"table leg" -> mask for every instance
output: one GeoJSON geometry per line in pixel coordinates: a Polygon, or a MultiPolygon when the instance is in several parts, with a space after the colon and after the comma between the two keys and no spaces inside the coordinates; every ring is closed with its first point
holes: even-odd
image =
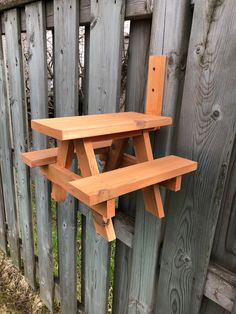
{"type": "MultiPolygon", "coordinates": [[[[144,200],[146,209],[148,211],[154,215],[160,218],[164,218],[164,211],[158,183],[154,185],[150,186],[143,189],[144,200]]],[[[137,161],[139,163],[147,161],[153,160],[153,156],[152,149],[150,141],[149,133],[148,131],[144,131],[142,135],[137,136],[133,137],[134,148],[137,161]]]]}
{"type": "Polygon", "coordinates": [[[121,139],[114,139],[110,148],[108,155],[107,160],[104,167],[104,172],[113,170],[119,168],[120,164],[122,160],[124,150],[126,147],[128,142],[128,138],[123,138],[121,139]]]}
{"type": "MultiPolygon", "coordinates": [[[[74,144],[82,176],[85,177],[95,175],[99,173],[98,167],[92,143],[89,139],[85,139],[81,140],[74,140],[74,144]]],[[[110,242],[116,238],[112,220],[111,218],[106,218],[98,213],[97,211],[90,209],[92,210],[94,225],[97,233],[110,242]]],[[[115,200],[109,200],[109,201],[97,205],[102,206],[109,206],[111,210],[115,209],[115,200]]]]}
{"type": "MultiPolygon", "coordinates": [[[[57,162],[56,164],[61,167],[69,169],[71,166],[74,154],[74,149],[73,142],[71,141],[61,141],[58,148],[57,162]]],[[[60,202],[64,202],[66,198],[66,192],[63,188],[56,184],[54,184],[53,183],[51,196],[55,201],[60,202]]]]}

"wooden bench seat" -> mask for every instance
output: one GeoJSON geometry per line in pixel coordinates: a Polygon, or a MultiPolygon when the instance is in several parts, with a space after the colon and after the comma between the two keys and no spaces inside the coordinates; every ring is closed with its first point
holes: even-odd
{"type": "Polygon", "coordinates": [[[197,163],[187,159],[175,156],[168,156],[155,160],[149,161],[103,173],[88,177],[68,183],[67,191],[75,196],[89,206],[91,206],[117,197],[128,193],[137,190],[177,177],[197,169],[197,163]]]}
{"type": "MultiPolygon", "coordinates": [[[[51,164],[56,163],[57,160],[58,148],[48,148],[48,149],[26,152],[21,154],[22,161],[26,164],[31,168],[33,168],[51,164]]],[[[103,154],[107,152],[110,147],[112,143],[112,140],[107,140],[105,141],[97,142],[93,143],[93,147],[95,151],[95,154],[103,154]]]]}
{"type": "MultiPolygon", "coordinates": [[[[29,166],[30,168],[41,167],[52,164],[55,164],[57,161],[58,148],[49,148],[44,150],[33,151],[22,153],[21,157],[23,162],[29,166]]],[[[175,178],[161,182],[160,185],[172,191],[176,192],[180,190],[181,186],[181,176],[175,178]]],[[[96,154],[106,154],[111,146],[112,142],[111,140],[106,140],[108,141],[96,142],[92,144],[96,154]]],[[[125,167],[137,164],[136,157],[128,154],[124,153],[121,162],[120,167],[125,167]]]]}

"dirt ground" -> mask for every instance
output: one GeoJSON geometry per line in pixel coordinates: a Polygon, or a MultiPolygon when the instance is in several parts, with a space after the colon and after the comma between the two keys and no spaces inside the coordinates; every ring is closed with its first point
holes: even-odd
{"type": "Polygon", "coordinates": [[[30,288],[30,287],[24,278],[21,274],[12,264],[9,258],[7,258],[0,250],[0,314],[10,313],[13,314],[49,313],[49,312],[46,308],[42,303],[39,297],[39,294],[30,288]]]}

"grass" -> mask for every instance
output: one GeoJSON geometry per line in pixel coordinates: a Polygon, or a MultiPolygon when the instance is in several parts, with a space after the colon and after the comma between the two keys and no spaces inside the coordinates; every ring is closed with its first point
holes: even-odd
{"type": "MultiPolygon", "coordinates": [[[[52,200],[51,202],[52,220],[52,246],[53,264],[53,268],[54,276],[58,276],[58,252],[57,229],[57,217],[56,202],[52,200]]],[[[81,271],[82,249],[82,218],[80,213],[78,213],[77,228],[77,300],[81,301],[81,271]]],[[[109,283],[108,306],[108,313],[112,313],[113,286],[114,280],[115,256],[115,247],[116,245],[114,240],[111,244],[110,269],[109,267],[109,283]]],[[[33,217],[34,243],[35,247],[35,253],[38,257],[38,247],[37,224],[36,209],[35,192],[35,188],[32,183],[31,192],[32,201],[33,217]]]]}

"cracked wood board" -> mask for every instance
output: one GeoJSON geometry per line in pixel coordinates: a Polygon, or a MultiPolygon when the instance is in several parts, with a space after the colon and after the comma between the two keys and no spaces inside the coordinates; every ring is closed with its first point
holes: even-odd
{"type": "MultiPolygon", "coordinates": [[[[235,178],[236,176],[236,142],[235,140],[233,151],[231,155],[231,159],[229,165],[227,180],[224,189],[224,194],[221,207],[219,216],[212,250],[211,254],[211,258],[218,264],[223,265],[227,269],[235,273],[236,261],[235,240],[235,226],[236,204],[235,200],[236,182],[235,178]]],[[[210,314],[212,309],[212,303],[206,299],[203,306],[206,314],[208,313],[210,314]]],[[[220,299],[213,296],[213,300],[218,303],[224,306],[224,303],[220,303],[220,299]]],[[[223,312],[223,308],[218,309],[220,310],[213,312],[219,314],[223,312]]]]}
{"type": "MultiPolygon", "coordinates": [[[[162,239],[160,221],[145,211],[141,197],[136,200],[137,211],[136,216],[135,232],[133,242],[133,252],[129,253],[125,250],[123,259],[119,254],[119,261],[128,272],[127,277],[121,277],[124,286],[120,289],[123,297],[128,290],[129,295],[125,297],[125,303],[117,305],[117,313],[127,312],[132,313],[139,311],[142,313],[148,313],[155,310],[157,275],[156,269],[158,264],[159,252],[162,239]]],[[[165,54],[172,59],[168,65],[167,72],[167,79],[165,88],[169,98],[164,98],[163,111],[175,117],[177,110],[175,106],[179,107],[182,91],[185,72],[178,66],[186,61],[186,52],[188,48],[188,41],[191,23],[191,16],[186,15],[191,11],[188,1],[181,2],[181,10],[177,10],[179,7],[179,1],[159,1],[154,7],[154,11],[152,23],[152,29],[150,54],[165,54]],[[176,57],[174,50],[181,57],[176,57]],[[176,20],[170,17],[176,16],[176,20]],[[174,33],[174,37],[169,35],[174,33]]],[[[163,133],[157,137],[156,145],[160,154],[167,153],[172,144],[172,139],[173,131],[167,133],[163,133]],[[160,138],[165,136],[165,142],[160,138]]],[[[137,106],[135,110],[143,110],[145,98],[145,83],[142,87],[142,94],[137,93],[144,100],[138,102],[142,107],[137,106]]],[[[136,55],[139,49],[133,51],[135,60],[139,61],[140,56],[136,55]]],[[[132,77],[139,77],[140,75],[131,74],[130,81],[135,85],[135,81],[132,77]]],[[[140,35],[137,31],[137,47],[139,47],[140,35]]],[[[131,98],[130,107],[135,106],[135,101],[131,98]]],[[[130,95],[134,92],[138,85],[136,85],[130,95]]],[[[129,81],[129,73],[126,81],[129,81]]],[[[126,85],[130,88],[130,85],[126,85]]]]}
{"type": "Polygon", "coordinates": [[[163,313],[176,312],[197,314],[200,309],[206,276],[216,225],[223,195],[223,189],[228,171],[229,161],[235,139],[235,121],[236,117],[235,104],[236,92],[235,88],[236,80],[233,74],[236,70],[236,60],[232,57],[234,53],[236,30],[233,26],[235,22],[236,9],[234,1],[206,1],[201,0],[196,2],[194,12],[193,23],[190,41],[187,69],[176,147],[176,154],[191,158],[199,162],[199,170],[184,179],[181,192],[171,196],[168,205],[168,220],[163,249],[157,299],[157,313],[163,313]]]}

